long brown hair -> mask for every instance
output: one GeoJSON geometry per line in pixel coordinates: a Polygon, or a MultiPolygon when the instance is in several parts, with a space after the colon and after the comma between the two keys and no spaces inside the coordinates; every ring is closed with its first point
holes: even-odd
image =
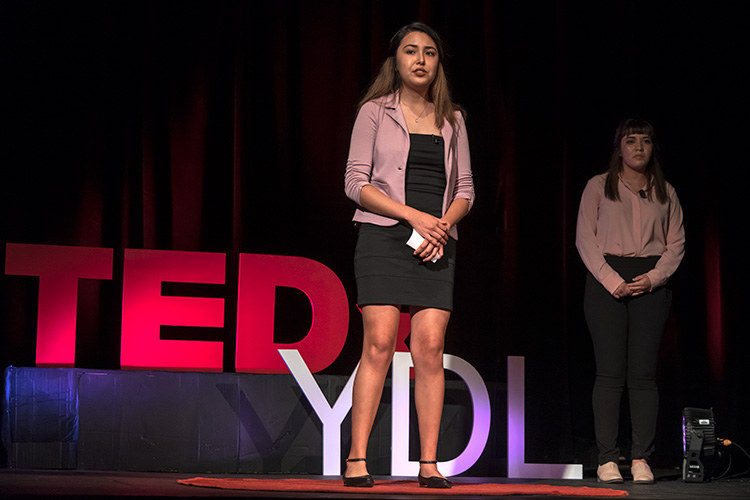
{"type": "Polygon", "coordinates": [[[614,147],[609,163],[605,185],[605,197],[611,200],[619,201],[618,177],[623,168],[620,143],[623,137],[633,134],[644,134],[649,136],[653,145],[652,155],[645,171],[648,182],[648,196],[651,200],[653,190],[659,202],[663,204],[668,201],[666,183],[660,160],[660,153],[654,127],[647,121],[633,118],[629,118],[622,121],[617,127],[614,139],[614,147]]]}
{"type": "Polygon", "coordinates": [[[358,111],[366,102],[397,92],[401,87],[401,79],[396,67],[396,52],[404,37],[411,32],[418,31],[426,34],[435,42],[438,53],[438,67],[436,76],[429,88],[429,97],[435,108],[435,125],[441,129],[445,119],[455,128],[456,122],[455,112],[459,111],[464,115],[464,110],[452,101],[450,90],[443,66],[444,54],[442,40],[435,30],[421,22],[414,22],[399,29],[391,39],[388,51],[388,55],[375,78],[358,104],[358,111]]]}

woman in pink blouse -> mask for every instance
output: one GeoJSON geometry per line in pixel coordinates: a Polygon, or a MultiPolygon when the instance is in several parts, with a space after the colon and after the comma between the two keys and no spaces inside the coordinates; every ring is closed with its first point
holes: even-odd
{"type": "Polygon", "coordinates": [[[665,180],[658,156],[653,125],[641,120],[627,119],[618,125],[608,171],[590,179],[583,193],[578,214],[576,245],[588,272],[584,301],[585,316],[593,341],[597,373],[593,393],[593,404],[597,445],[599,450],[598,481],[608,483],[623,482],[618,465],[620,451],[617,444],[621,398],[624,387],[628,389],[632,429],[631,472],[635,483],[651,484],[655,481],[647,462],[653,451],[659,398],[655,379],[659,345],[669,313],[672,292],[664,286],[682,261],[685,240],[681,207],[674,188],[665,180]]]}

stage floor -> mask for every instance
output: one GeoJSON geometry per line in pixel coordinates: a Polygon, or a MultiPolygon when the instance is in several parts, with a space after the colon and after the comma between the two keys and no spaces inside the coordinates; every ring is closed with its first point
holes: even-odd
{"type": "MultiPolygon", "coordinates": [[[[195,487],[178,484],[177,480],[195,477],[232,477],[279,478],[285,476],[188,474],[184,473],[147,473],[100,471],[53,471],[0,469],[0,499],[99,498],[152,498],[156,499],[173,498],[241,498],[270,499],[287,498],[298,499],[311,498],[356,499],[381,498],[377,495],[354,491],[350,494],[319,493],[258,492],[195,487]]],[[[599,485],[592,471],[587,471],[582,481],[561,480],[510,480],[503,478],[482,478],[462,477],[454,478],[456,482],[547,484],[569,486],[605,487],[628,491],[630,499],[696,500],[709,498],[722,499],[750,499],[750,479],[721,480],[708,483],[684,483],[678,470],[656,470],[657,484],[649,486],[635,485],[626,481],[623,485],[599,485]]],[[[494,498],[512,499],[575,498],[543,495],[511,495],[494,498]]],[[[437,497],[426,492],[419,495],[391,495],[382,498],[400,499],[437,497]]],[[[447,498],[457,499],[470,498],[474,499],[487,497],[452,496],[447,498]]],[[[375,480],[404,479],[385,476],[375,480]]],[[[321,476],[304,476],[308,478],[335,479],[321,476]]]]}

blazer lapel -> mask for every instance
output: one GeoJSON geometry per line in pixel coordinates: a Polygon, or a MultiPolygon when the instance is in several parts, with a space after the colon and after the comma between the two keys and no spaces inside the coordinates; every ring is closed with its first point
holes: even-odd
{"type": "Polygon", "coordinates": [[[388,99],[384,104],[385,112],[388,116],[401,126],[402,130],[408,135],[408,130],[403,113],[399,104],[399,93],[397,92],[390,95],[388,99]]]}

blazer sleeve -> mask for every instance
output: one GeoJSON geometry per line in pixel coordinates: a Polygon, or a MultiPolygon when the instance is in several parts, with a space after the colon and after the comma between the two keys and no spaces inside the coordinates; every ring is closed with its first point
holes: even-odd
{"type": "Polygon", "coordinates": [[[466,199],[469,203],[469,210],[472,207],[475,199],[475,193],[468,138],[465,122],[461,113],[457,111],[458,126],[456,127],[457,143],[457,174],[455,187],[453,195],[453,199],[466,199]]]}
{"type": "Polygon", "coordinates": [[[349,150],[344,179],[346,196],[360,206],[360,194],[363,187],[370,184],[373,164],[373,151],[378,128],[378,113],[380,106],[371,100],[362,106],[358,114],[352,131],[349,150]]]}

